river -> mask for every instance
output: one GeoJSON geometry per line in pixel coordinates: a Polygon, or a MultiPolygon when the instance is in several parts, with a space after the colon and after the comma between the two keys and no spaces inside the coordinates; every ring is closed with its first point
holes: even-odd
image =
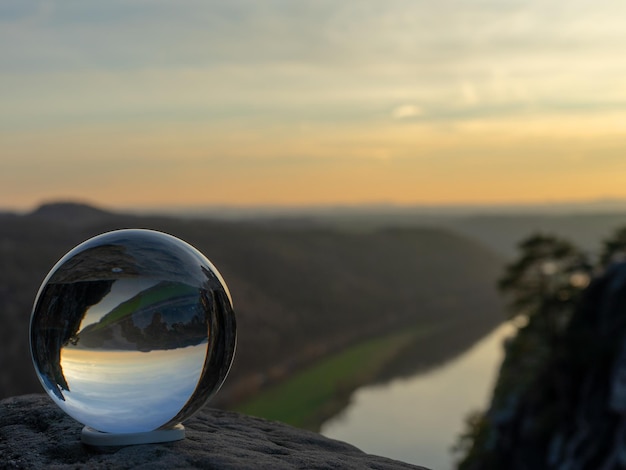
{"type": "Polygon", "coordinates": [[[351,443],[365,452],[388,457],[438,470],[449,470],[454,468],[454,456],[450,451],[464,427],[464,419],[472,410],[483,410],[488,404],[499,367],[503,358],[502,341],[513,333],[514,328],[509,322],[501,325],[461,355],[433,370],[405,379],[394,380],[384,385],[365,386],[358,389],[352,394],[350,405],[340,414],[323,424],[321,431],[325,436],[351,443]]]}

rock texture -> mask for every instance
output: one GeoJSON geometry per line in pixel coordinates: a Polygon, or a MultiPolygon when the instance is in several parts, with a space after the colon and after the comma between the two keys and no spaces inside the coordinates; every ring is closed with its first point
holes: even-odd
{"type": "Polygon", "coordinates": [[[98,449],[83,445],[80,440],[81,425],[65,414],[46,395],[26,395],[0,400],[0,468],[17,469],[45,468],[50,469],[153,469],[192,468],[215,469],[288,469],[295,468],[318,469],[420,469],[415,466],[381,457],[369,455],[348,444],[282,424],[214,409],[205,409],[186,423],[187,435],[185,440],[170,443],[98,449]]]}
{"type": "Polygon", "coordinates": [[[506,387],[497,388],[491,406],[480,425],[481,429],[465,464],[460,467],[464,470],[485,470],[504,468],[513,470],[532,469],[561,470],[617,470],[626,468],[626,262],[620,262],[610,266],[592,281],[575,310],[559,343],[545,353],[541,362],[536,357],[538,348],[523,350],[516,361],[511,357],[517,346],[523,346],[523,330],[507,348],[507,358],[500,373],[499,385],[517,373],[517,378],[506,387]],[[523,380],[524,364],[533,359],[537,364],[527,379],[523,380]]]}

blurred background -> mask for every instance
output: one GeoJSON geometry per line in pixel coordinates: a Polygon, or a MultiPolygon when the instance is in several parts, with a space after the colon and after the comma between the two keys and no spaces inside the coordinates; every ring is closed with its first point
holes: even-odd
{"type": "Polygon", "coordinates": [[[589,437],[595,421],[608,423],[599,436],[622,435],[619,378],[622,323],[594,323],[602,297],[605,319],[620,312],[619,288],[606,290],[626,241],[626,108],[626,5],[617,1],[386,1],[113,1],[97,3],[25,0],[0,6],[0,398],[42,391],[30,364],[27,323],[38,286],[54,263],[76,244],[103,231],[131,227],[161,229],[193,244],[215,263],[230,287],[239,321],[239,345],[231,375],[213,405],[286,422],[350,442],[365,451],[434,468],[502,468],[498,459],[533,458],[529,468],[547,468],[569,459],[588,469],[618,466],[618,449],[594,446],[589,437]],[[581,383],[603,384],[591,401],[605,411],[586,412],[582,429],[565,419],[586,407],[581,383]],[[516,458],[505,442],[536,446],[516,458]],[[564,409],[550,408],[562,395],[578,397],[564,409]],[[588,366],[603,363],[603,377],[590,376],[588,366]],[[580,349],[596,353],[581,359],[572,352],[580,349]],[[556,369],[572,372],[556,379],[556,369]]]}

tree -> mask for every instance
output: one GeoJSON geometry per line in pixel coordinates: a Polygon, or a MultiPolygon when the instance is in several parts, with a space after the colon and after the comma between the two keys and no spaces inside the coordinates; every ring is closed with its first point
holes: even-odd
{"type": "Polygon", "coordinates": [[[603,244],[603,249],[600,256],[600,264],[605,267],[612,262],[618,259],[626,259],[626,227],[622,227],[615,232],[612,237],[606,240],[603,244]]]}
{"type": "Polygon", "coordinates": [[[582,289],[587,286],[590,277],[591,267],[585,254],[568,241],[551,235],[535,234],[522,241],[519,245],[521,255],[517,260],[506,267],[505,273],[499,282],[499,288],[511,296],[511,317],[515,318],[521,315],[545,335],[549,343],[555,341],[566,324],[582,289]]]}

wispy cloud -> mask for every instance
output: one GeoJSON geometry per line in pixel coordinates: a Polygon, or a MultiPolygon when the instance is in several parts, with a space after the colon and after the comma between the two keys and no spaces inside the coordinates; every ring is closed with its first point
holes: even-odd
{"type": "Polygon", "coordinates": [[[394,119],[400,120],[413,118],[421,116],[423,112],[421,108],[415,105],[408,104],[404,104],[396,107],[393,109],[391,114],[394,119]]]}

